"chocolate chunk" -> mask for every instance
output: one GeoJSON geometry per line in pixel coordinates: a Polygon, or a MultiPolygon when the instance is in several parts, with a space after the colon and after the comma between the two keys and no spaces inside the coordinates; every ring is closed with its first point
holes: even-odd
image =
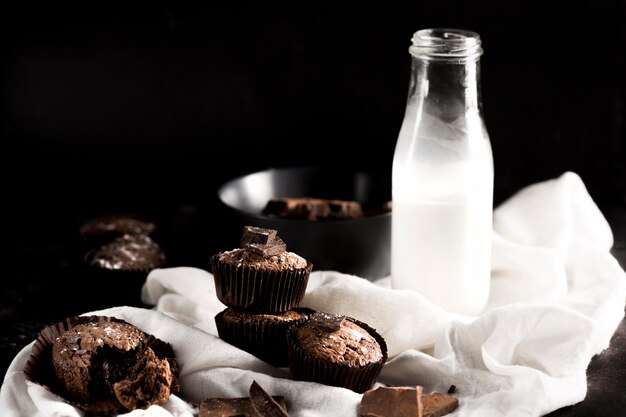
{"type": "Polygon", "coordinates": [[[277,235],[277,231],[273,229],[269,229],[252,226],[244,226],[243,235],[241,241],[241,247],[248,251],[267,258],[278,255],[286,251],[286,244],[277,235]]]}
{"type": "Polygon", "coordinates": [[[276,238],[277,234],[277,230],[251,226],[244,226],[243,237],[242,235],[241,243],[242,247],[247,244],[266,244],[270,242],[276,238]]]}
{"type": "Polygon", "coordinates": [[[458,399],[439,392],[435,392],[422,396],[423,413],[423,417],[439,417],[450,413],[458,408],[459,404],[458,399]]]}
{"type": "MultiPolygon", "coordinates": [[[[211,398],[202,400],[200,406],[198,417],[260,417],[253,405],[252,400],[248,397],[242,398],[211,398]]],[[[284,410],[286,410],[286,406],[283,396],[273,396],[272,399],[284,410]]]]}
{"type": "Polygon", "coordinates": [[[286,251],[286,244],[278,237],[266,244],[254,243],[250,243],[243,245],[244,248],[265,258],[278,255],[286,251]]]}
{"type": "Polygon", "coordinates": [[[455,392],[456,391],[456,387],[455,385],[451,385],[447,391],[448,394],[451,394],[455,392]]]}
{"type": "Polygon", "coordinates": [[[333,314],[322,312],[317,312],[309,317],[310,324],[324,331],[331,332],[339,330],[346,316],[337,314],[333,314]]]}
{"type": "Polygon", "coordinates": [[[256,381],[253,381],[249,389],[251,401],[254,409],[256,410],[259,416],[268,417],[288,417],[288,415],[284,409],[266,392],[263,389],[256,381]]]}
{"type": "Polygon", "coordinates": [[[266,205],[262,212],[266,215],[270,216],[295,219],[319,220],[328,219],[352,219],[362,217],[363,213],[360,203],[353,201],[332,199],[275,197],[271,199],[266,205]]]}
{"type": "Polygon", "coordinates": [[[362,417],[422,417],[422,404],[420,399],[422,387],[418,386],[414,388],[404,387],[381,387],[364,392],[359,408],[359,415],[362,417]]]}

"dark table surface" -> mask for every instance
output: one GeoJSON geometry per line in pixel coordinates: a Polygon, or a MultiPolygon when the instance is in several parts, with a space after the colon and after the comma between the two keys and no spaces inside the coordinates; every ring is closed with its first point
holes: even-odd
{"type": "MultiPolygon", "coordinates": [[[[81,259],[83,250],[78,239],[78,228],[85,221],[93,217],[92,213],[73,213],[62,214],[52,221],[45,219],[19,228],[13,252],[9,252],[0,301],[0,373],[4,375],[14,356],[26,345],[36,338],[38,331],[65,318],[125,303],[143,306],[137,296],[118,292],[101,297],[101,291],[92,289],[98,283],[86,281],[90,278],[83,273],[81,259]]],[[[220,217],[217,208],[191,205],[183,205],[167,208],[161,207],[159,214],[153,211],[135,213],[154,221],[160,229],[155,238],[164,248],[170,266],[184,265],[207,268],[208,255],[220,249],[223,243],[216,238],[223,233],[239,233],[229,230],[227,222],[212,223],[206,219],[220,217]]],[[[575,405],[558,410],[549,415],[562,417],[585,416],[625,416],[626,410],[626,320],[623,320],[614,335],[609,348],[594,357],[588,368],[588,391],[585,400],[575,405]]],[[[612,252],[622,266],[626,268],[626,209],[620,206],[602,209],[614,232],[615,242],[612,252]]]]}

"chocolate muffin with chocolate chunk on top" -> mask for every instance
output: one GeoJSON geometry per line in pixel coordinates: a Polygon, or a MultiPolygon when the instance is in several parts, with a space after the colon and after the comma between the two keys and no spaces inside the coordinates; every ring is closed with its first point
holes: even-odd
{"type": "Polygon", "coordinates": [[[287,251],[287,246],[278,235],[277,230],[244,225],[240,248],[214,254],[211,258],[211,264],[218,299],[228,307],[248,312],[281,313],[299,306],[305,292],[313,265],[300,255],[287,251]]]}
{"type": "Polygon", "coordinates": [[[347,388],[357,392],[362,393],[369,389],[379,374],[388,357],[386,342],[376,331],[367,324],[353,318],[341,315],[317,312],[301,325],[291,327],[287,332],[288,360],[290,370],[295,379],[310,381],[347,388]]]}

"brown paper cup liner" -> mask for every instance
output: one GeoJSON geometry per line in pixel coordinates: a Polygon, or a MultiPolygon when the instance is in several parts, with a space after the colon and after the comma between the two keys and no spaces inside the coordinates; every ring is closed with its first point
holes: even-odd
{"type": "Polygon", "coordinates": [[[214,277],[217,298],[225,305],[232,308],[249,312],[281,313],[299,306],[304,296],[308,281],[313,266],[309,261],[305,268],[281,271],[273,271],[247,267],[239,267],[219,261],[219,253],[211,257],[212,270],[214,277]]]}
{"type": "Polygon", "coordinates": [[[292,309],[307,316],[297,320],[283,321],[273,320],[270,318],[264,319],[260,317],[258,321],[252,322],[241,321],[237,322],[228,321],[224,319],[224,313],[230,309],[226,309],[216,315],[215,320],[217,327],[219,337],[223,340],[243,350],[276,367],[288,367],[288,359],[286,335],[287,330],[292,326],[301,324],[307,321],[309,316],[316,311],[308,308],[296,308],[292,309]]]}
{"type": "MultiPolygon", "coordinates": [[[[74,326],[85,323],[94,322],[114,322],[131,324],[123,320],[114,317],[100,316],[78,316],[67,318],[56,324],[47,327],[41,330],[32,348],[30,356],[24,368],[24,372],[27,379],[45,387],[62,398],[69,403],[85,411],[90,415],[110,415],[129,411],[118,402],[116,398],[104,399],[87,403],[73,400],[63,384],[57,379],[52,360],[52,347],[57,337],[74,326]]],[[[168,359],[174,378],[171,388],[171,393],[179,392],[179,370],[173,349],[170,344],[146,333],[146,347],[150,347],[159,359],[168,359]]]]}
{"type": "Polygon", "coordinates": [[[379,343],[384,357],[380,361],[360,367],[354,367],[329,361],[318,357],[313,353],[305,351],[296,342],[293,336],[297,328],[292,326],[287,333],[288,357],[289,367],[294,379],[321,383],[323,384],[347,388],[359,393],[367,391],[375,381],[388,357],[386,342],[373,328],[362,322],[350,317],[345,318],[358,325],[368,332],[379,343]]]}

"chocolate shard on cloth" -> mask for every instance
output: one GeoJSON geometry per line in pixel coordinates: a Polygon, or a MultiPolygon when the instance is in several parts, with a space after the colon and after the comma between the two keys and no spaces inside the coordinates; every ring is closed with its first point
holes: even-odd
{"type": "Polygon", "coordinates": [[[256,410],[259,416],[268,417],[288,417],[288,415],[284,409],[266,392],[263,389],[256,381],[253,381],[249,389],[251,401],[254,409],[256,410]]]}
{"type": "Polygon", "coordinates": [[[422,387],[418,386],[416,387],[380,387],[367,391],[364,393],[359,406],[359,416],[364,417],[422,417],[422,407],[421,398],[422,387]]]}
{"type": "Polygon", "coordinates": [[[423,413],[423,417],[440,417],[454,411],[459,407],[459,403],[458,399],[439,392],[434,392],[422,396],[423,413]]]}
{"type": "Polygon", "coordinates": [[[209,398],[202,400],[200,404],[198,417],[288,417],[286,404],[283,396],[269,396],[254,380],[250,387],[250,397],[230,398],[209,398]]]}

